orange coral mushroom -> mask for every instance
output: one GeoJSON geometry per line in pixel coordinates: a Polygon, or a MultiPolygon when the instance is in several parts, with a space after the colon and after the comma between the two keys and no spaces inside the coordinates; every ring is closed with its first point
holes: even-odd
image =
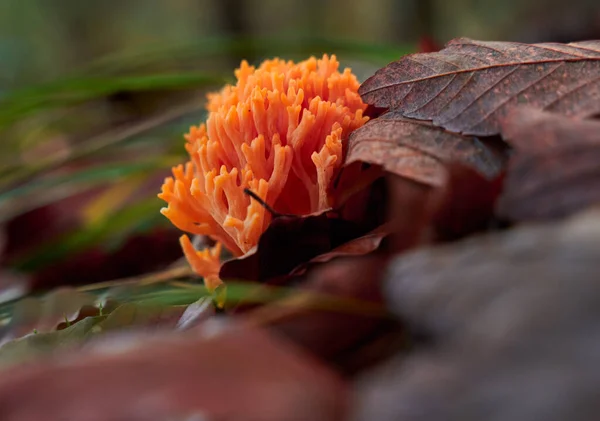
{"type": "Polygon", "coordinates": [[[191,128],[186,137],[186,149],[190,156],[190,163],[173,168],[173,177],[166,178],[159,196],[169,205],[161,211],[178,228],[189,233],[209,236],[219,243],[213,250],[195,251],[186,235],[180,241],[192,269],[204,277],[207,288],[218,286],[219,257],[221,244],[237,256],[245,254],[255,246],[271,220],[271,216],[262,205],[243,192],[247,187],[278,212],[302,215],[325,210],[330,206],[328,187],[342,160],[343,141],[351,131],[363,125],[368,119],[362,115],[366,107],[357,92],[360,84],[348,68],[339,73],[336,57],[324,55],[320,60],[313,58],[297,63],[277,59],[265,61],[256,69],[244,61],[236,72],[237,82],[235,86],[227,86],[219,93],[209,95],[207,107],[209,114],[206,124],[191,128]]]}

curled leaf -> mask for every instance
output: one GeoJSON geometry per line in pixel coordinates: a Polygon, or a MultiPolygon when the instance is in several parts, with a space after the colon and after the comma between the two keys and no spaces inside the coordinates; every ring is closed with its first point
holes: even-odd
{"type": "Polygon", "coordinates": [[[430,186],[440,186],[444,183],[445,175],[444,162],[455,161],[471,167],[490,178],[498,174],[503,167],[503,156],[495,152],[479,140],[446,131],[427,122],[404,119],[399,112],[389,112],[376,119],[372,120],[362,127],[354,131],[349,139],[346,165],[359,161],[382,166],[386,171],[430,186]]]}
{"type": "Polygon", "coordinates": [[[256,281],[273,281],[278,278],[285,277],[298,266],[320,255],[331,251],[345,243],[360,236],[368,231],[353,222],[344,220],[329,212],[305,217],[283,216],[275,218],[260,238],[257,248],[250,253],[238,259],[228,261],[223,264],[220,274],[221,279],[240,279],[256,281]]]}

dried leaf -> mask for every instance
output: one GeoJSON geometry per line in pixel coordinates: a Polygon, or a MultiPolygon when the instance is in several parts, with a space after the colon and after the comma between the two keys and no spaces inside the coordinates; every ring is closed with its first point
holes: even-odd
{"type": "Polygon", "coordinates": [[[600,208],[565,222],[517,228],[501,234],[477,237],[442,247],[426,248],[397,258],[390,265],[385,282],[389,307],[414,331],[427,335],[428,346],[413,347],[412,353],[399,353],[395,358],[358,379],[353,420],[445,420],[449,421],[510,420],[584,421],[595,419],[598,409],[597,393],[600,382],[597,351],[600,338],[600,247],[600,208]]]}
{"type": "Polygon", "coordinates": [[[346,392],[342,380],[292,345],[257,329],[240,326],[218,330],[207,325],[206,330],[201,330],[195,335],[163,336],[103,351],[102,347],[93,349],[91,353],[65,354],[58,360],[18,367],[4,371],[0,377],[0,411],[3,421],[13,421],[27,419],[96,421],[185,419],[195,413],[207,419],[288,420],[332,421],[344,419],[346,392]]]}
{"type": "MultiPolygon", "coordinates": [[[[560,295],[568,293],[573,296],[579,295],[576,286],[593,285],[596,290],[596,300],[600,300],[597,276],[600,270],[600,212],[600,208],[573,216],[563,222],[539,224],[514,228],[503,232],[471,237],[460,242],[440,246],[423,248],[393,259],[388,268],[384,282],[385,294],[390,309],[400,317],[420,325],[434,334],[451,336],[467,326],[480,326],[488,322],[479,317],[481,311],[487,311],[485,306],[502,296],[503,292],[510,294],[515,289],[527,290],[529,285],[537,290],[559,294],[557,304],[566,311],[562,305],[560,295]]],[[[522,296],[525,301],[535,301],[539,306],[536,310],[559,316],[556,307],[545,305],[543,295],[522,296]]],[[[506,313],[490,306],[491,316],[506,317],[516,316],[517,309],[524,317],[534,308],[524,307],[511,307],[506,313]]],[[[492,329],[482,329],[485,333],[500,339],[503,332],[492,329]]],[[[507,324],[505,328],[512,332],[513,325],[507,324]]]]}
{"type": "Polygon", "coordinates": [[[558,147],[567,147],[573,145],[581,145],[600,146],[600,136],[598,130],[600,122],[592,119],[586,120],[566,117],[552,113],[541,111],[528,107],[518,107],[501,122],[502,136],[510,145],[519,151],[539,153],[558,147]]]}
{"type": "Polygon", "coordinates": [[[451,41],[441,52],[408,55],[380,70],[373,76],[363,83],[359,91],[364,101],[377,107],[384,107],[397,111],[405,117],[426,120],[432,120],[434,124],[455,132],[484,136],[499,134],[500,128],[499,121],[518,105],[526,104],[534,108],[572,116],[585,117],[600,113],[600,41],[590,41],[567,44],[524,44],[509,42],[481,42],[462,38],[451,41]]]}
{"type": "Polygon", "coordinates": [[[446,185],[438,191],[431,223],[435,232],[435,240],[442,241],[455,240],[478,231],[488,229],[494,219],[496,203],[503,187],[504,177],[503,173],[492,179],[486,178],[471,168],[454,162],[447,165],[448,177],[446,185]]]}
{"type": "Polygon", "coordinates": [[[398,112],[391,112],[369,122],[351,134],[348,145],[346,165],[359,161],[382,166],[388,172],[431,186],[440,186],[444,184],[445,176],[444,162],[455,161],[471,167],[490,178],[498,174],[503,166],[503,155],[496,153],[476,138],[471,138],[445,131],[426,122],[405,119],[398,112]]]}
{"type": "Polygon", "coordinates": [[[485,177],[471,167],[458,162],[450,162],[446,164],[443,186],[437,187],[428,186],[391,174],[387,177],[389,193],[388,216],[390,231],[388,251],[399,253],[409,249],[441,241],[455,240],[490,227],[494,217],[495,204],[502,188],[503,174],[491,179],[485,177]]]}
{"type": "Polygon", "coordinates": [[[353,348],[378,331],[394,326],[381,304],[381,280],[385,264],[385,256],[362,256],[357,258],[343,258],[329,262],[310,271],[297,293],[249,312],[243,317],[267,326],[318,357],[335,363],[340,355],[354,352],[353,348]]]}
{"type": "MultiPolygon", "coordinates": [[[[374,228],[371,223],[362,225],[339,218],[337,214],[332,212],[326,212],[321,214],[303,217],[285,216],[274,218],[267,230],[263,233],[255,250],[251,253],[238,259],[228,261],[223,264],[220,273],[221,279],[245,280],[275,283],[281,283],[283,279],[287,278],[292,270],[318,256],[330,252],[338,247],[367,233],[374,228]]],[[[366,240],[365,253],[371,251],[373,243],[366,240]]]]}
{"type": "Polygon", "coordinates": [[[600,202],[600,122],[593,120],[577,120],[552,113],[548,113],[527,108],[517,110],[501,124],[508,142],[516,149],[509,161],[504,189],[498,204],[498,214],[507,219],[517,221],[521,220],[544,219],[564,216],[591,205],[600,202]]]}
{"type": "Polygon", "coordinates": [[[391,230],[389,251],[393,253],[400,253],[417,246],[425,244],[431,240],[427,235],[436,203],[436,195],[441,188],[436,188],[416,182],[410,179],[392,174],[389,174],[387,178],[389,193],[388,218],[391,230]]]}
{"type": "Polygon", "coordinates": [[[324,253],[297,267],[289,275],[294,276],[303,274],[311,264],[325,263],[339,257],[362,256],[378,249],[385,237],[388,236],[391,230],[389,224],[383,224],[374,230],[357,238],[351,240],[335,248],[329,252],[324,253]]]}

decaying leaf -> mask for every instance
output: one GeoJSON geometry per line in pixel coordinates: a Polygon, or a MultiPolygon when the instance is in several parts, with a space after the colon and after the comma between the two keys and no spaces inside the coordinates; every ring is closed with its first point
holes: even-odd
{"type": "MultiPolygon", "coordinates": [[[[575,286],[595,284],[600,268],[600,249],[594,246],[600,241],[600,207],[574,216],[561,223],[548,223],[514,228],[503,232],[468,238],[460,242],[416,250],[396,258],[390,263],[384,283],[385,293],[390,309],[402,318],[413,321],[436,335],[453,335],[467,326],[475,326],[487,322],[478,317],[480,311],[488,311],[484,306],[495,300],[503,299],[502,293],[511,294],[516,287],[525,290],[529,287],[552,293],[567,293],[577,295],[575,286]]],[[[526,301],[536,301],[540,311],[555,313],[556,308],[544,304],[544,296],[523,296],[526,301]]],[[[499,317],[514,317],[517,310],[523,314],[533,309],[525,306],[512,309],[499,317]]],[[[486,333],[491,336],[501,335],[503,332],[490,330],[486,333]]],[[[600,288],[597,293],[600,300],[600,288]]]]}
{"type": "MultiPolygon", "coordinates": [[[[266,231],[261,236],[256,250],[241,258],[224,262],[220,274],[221,279],[238,279],[265,282],[266,281],[278,283],[278,279],[286,278],[292,270],[318,256],[330,252],[348,242],[368,233],[374,228],[372,224],[366,223],[362,225],[338,217],[336,213],[326,212],[321,214],[304,217],[280,216],[273,220],[266,231]]],[[[375,244],[371,241],[366,240],[364,249],[365,253],[372,251],[375,244]]]]}
{"type": "Polygon", "coordinates": [[[424,248],[392,260],[384,282],[389,309],[414,331],[426,334],[429,346],[414,347],[412,355],[401,354],[387,363],[363,375],[358,381],[353,420],[446,420],[450,421],[509,420],[587,421],[596,417],[598,407],[597,392],[600,385],[600,370],[597,363],[600,338],[600,247],[600,208],[559,223],[517,228],[504,233],[484,236],[441,247],[424,248]]]}
{"type": "Polygon", "coordinates": [[[367,234],[363,235],[344,243],[330,251],[319,255],[313,258],[304,264],[300,265],[290,272],[291,277],[303,274],[311,264],[325,263],[339,257],[363,256],[378,249],[385,237],[389,235],[391,229],[389,224],[383,224],[367,234]]]}
{"type": "Polygon", "coordinates": [[[437,190],[431,224],[433,228],[436,241],[456,240],[469,234],[489,228],[495,217],[495,206],[502,190],[504,181],[504,172],[491,179],[483,176],[472,168],[456,162],[451,162],[446,166],[448,176],[445,187],[437,190]]]}
{"type": "Polygon", "coordinates": [[[292,345],[255,328],[235,326],[219,330],[214,326],[194,334],[156,337],[124,346],[117,344],[112,349],[104,347],[77,355],[65,354],[60,359],[4,371],[0,377],[0,411],[3,421],[14,421],[27,419],[97,421],[186,419],[193,414],[209,420],[233,419],[242,420],[336,421],[344,418],[346,394],[344,383],[334,373],[319,364],[292,345]]]}
{"type": "Polygon", "coordinates": [[[515,150],[509,161],[503,193],[498,205],[498,212],[502,217],[513,220],[545,219],[567,215],[591,205],[600,202],[600,120],[578,120],[551,113],[542,112],[527,108],[515,110],[501,125],[505,137],[515,150]]]}
{"type": "Polygon", "coordinates": [[[388,217],[390,230],[389,243],[390,252],[398,253],[416,247],[440,241],[455,240],[478,231],[487,229],[494,218],[494,208],[502,187],[503,173],[491,179],[485,177],[471,167],[458,162],[448,162],[445,166],[443,185],[439,187],[433,187],[418,183],[406,178],[390,174],[387,178],[389,191],[388,217]]]}
{"type": "Polygon", "coordinates": [[[381,281],[386,259],[382,254],[355,258],[341,258],[316,267],[309,272],[306,279],[296,293],[288,297],[248,312],[243,317],[255,323],[266,326],[278,333],[283,335],[316,356],[335,364],[339,361],[340,356],[355,352],[365,340],[382,331],[397,328],[381,304],[381,281]]]}
{"type": "Polygon", "coordinates": [[[511,42],[481,42],[462,38],[451,41],[441,52],[408,55],[382,69],[362,84],[359,91],[364,101],[375,106],[395,110],[405,117],[426,120],[432,120],[434,124],[455,132],[482,136],[499,134],[500,130],[500,120],[518,105],[526,104],[537,109],[550,111],[572,116],[585,117],[600,113],[600,41],[590,41],[568,44],[523,44],[511,42]]]}
{"type": "Polygon", "coordinates": [[[552,113],[541,111],[528,107],[518,107],[501,122],[502,136],[510,145],[519,151],[540,153],[558,147],[566,147],[577,145],[587,145],[600,147],[600,136],[598,132],[600,121],[592,119],[586,119],[570,118],[552,113]]]}
{"type": "Polygon", "coordinates": [[[428,185],[437,186],[443,185],[445,177],[444,162],[455,161],[471,167],[490,178],[498,174],[502,168],[504,158],[476,138],[472,138],[449,132],[422,121],[417,121],[403,118],[399,112],[389,112],[371,121],[351,134],[348,144],[346,159],[346,165],[359,161],[382,166],[387,171],[428,185]]]}
{"type": "Polygon", "coordinates": [[[414,181],[410,179],[391,174],[386,177],[389,191],[389,203],[387,209],[390,228],[389,246],[391,253],[400,253],[412,248],[430,241],[427,230],[431,223],[433,213],[436,206],[436,195],[440,189],[414,181]]]}

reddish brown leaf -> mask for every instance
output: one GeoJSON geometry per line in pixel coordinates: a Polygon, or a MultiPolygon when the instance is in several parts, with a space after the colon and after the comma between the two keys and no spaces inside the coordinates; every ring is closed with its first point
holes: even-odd
{"type": "Polygon", "coordinates": [[[426,346],[415,346],[410,353],[404,352],[356,379],[353,421],[388,420],[418,421],[429,420],[462,421],[499,420],[586,421],[596,419],[598,410],[597,390],[600,385],[597,345],[600,340],[600,247],[600,213],[598,208],[565,221],[518,227],[499,234],[476,237],[446,246],[425,248],[391,260],[384,280],[385,296],[391,310],[409,327],[427,341],[426,346]]]}
{"type": "Polygon", "coordinates": [[[444,188],[438,192],[437,202],[432,217],[432,224],[435,231],[436,240],[454,240],[477,231],[487,229],[494,216],[494,207],[503,187],[504,173],[492,179],[485,178],[471,168],[453,162],[448,167],[448,180],[444,188]]]}
{"type": "Polygon", "coordinates": [[[599,120],[584,120],[569,118],[552,113],[544,112],[527,107],[519,107],[502,122],[502,136],[508,143],[519,151],[535,153],[542,153],[551,149],[579,145],[586,145],[600,147],[599,120]]]}
{"type": "Polygon", "coordinates": [[[272,282],[279,277],[286,276],[299,265],[307,262],[318,255],[329,252],[344,243],[356,238],[365,233],[354,223],[340,219],[334,214],[327,212],[322,214],[303,217],[285,216],[274,218],[266,231],[262,235],[254,252],[250,253],[243,257],[225,262],[220,270],[220,277],[225,280],[234,279],[264,282],[268,280],[272,282]]]}
{"type": "Polygon", "coordinates": [[[591,41],[568,44],[524,44],[508,42],[484,42],[465,39],[452,40],[441,52],[408,55],[380,70],[373,76],[363,83],[359,91],[364,101],[377,107],[384,107],[398,111],[405,117],[426,120],[432,120],[434,124],[452,131],[476,135],[494,135],[500,132],[500,120],[518,105],[528,104],[532,107],[573,116],[590,116],[600,113],[600,41],[591,41]]]}
{"type": "Polygon", "coordinates": [[[494,217],[494,208],[502,187],[503,175],[491,179],[485,178],[473,169],[460,163],[451,162],[446,165],[444,184],[440,187],[432,187],[423,185],[404,178],[392,175],[388,176],[390,194],[389,215],[390,233],[389,244],[391,251],[398,253],[433,242],[455,240],[478,231],[487,229],[494,217]]]}
{"type": "Polygon", "coordinates": [[[97,421],[180,419],[239,420],[337,420],[343,418],[345,395],[344,385],[337,376],[311,359],[294,346],[257,329],[240,326],[219,331],[213,325],[211,330],[202,330],[196,335],[163,337],[124,346],[118,343],[106,352],[99,350],[90,354],[64,355],[59,360],[17,367],[2,372],[0,379],[0,412],[3,421],[31,420],[64,420],[97,421]]]}
{"type": "Polygon", "coordinates": [[[320,266],[311,271],[296,296],[254,310],[245,316],[250,319],[267,325],[313,354],[334,364],[340,355],[352,352],[354,347],[378,331],[396,327],[389,318],[381,303],[381,277],[386,267],[384,255],[345,259],[339,259],[320,266]],[[298,302],[298,298],[302,298],[302,291],[313,293],[305,296],[303,301],[298,302]]]}
{"type": "Polygon", "coordinates": [[[365,255],[378,249],[383,240],[390,232],[391,228],[389,224],[383,224],[374,230],[364,235],[351,240],[337,247],[330,251],[315,257],[308,262],[294,269],[290,274],[292,276],[300,275],[305,272],[309,265],[319,263],[326,263],[338,257],[360,256],[365,255]]]}
{"type": "Polygon", "coordinates": [[[496,176],[503,166],[503,157],[493,152],[480,141],[476,139],[449,132],[425,122],[405,119],[398,112],[391,112],[367,123],[361,128],[353,132],[349,139],[346,165],[359,161],[380,165],[387,171],[427,185],[436,186],[444,185],[445,176],[444,161],[457,161],[473,168],[488,177],[496,176]]]}
{"type": "Polygon", "coordinates": [[[440,188],[436,188],[402,177],[391,174],[387,177],[389,192],[388,218],[391,230],[389,242],[391,252],[400,253],[417,246],[429,242],[427,228],[430,226],[435,205],[436,194],[440,188]]]}
{"type": "Polygon", "coordinates": [[[331,187],[331,193],[333,200],[332,208],[341,210],[345,216],[349,214],[350,220],[355,220],[357,216],[363,215],[366,208],[372,208],[373,204],[370,199],[373,192],[372,186],[378,182],[384,184],[383,177],[385,173],[381,166],[371,164],[357,160],[351,163],[346,163],[341,170],[331,187]]]}
{"type": "Polygon", "coordinates": [[[543,219],[564,216],[591,205],[600,201],[600,122],[592,120],[577,120],[554,114],[528,109],[520,109],[506,119],[502,126],[508,141],[517,148],[509,161],[504,189],[498,205],[499,216],[512,220],[543,219]]]}

